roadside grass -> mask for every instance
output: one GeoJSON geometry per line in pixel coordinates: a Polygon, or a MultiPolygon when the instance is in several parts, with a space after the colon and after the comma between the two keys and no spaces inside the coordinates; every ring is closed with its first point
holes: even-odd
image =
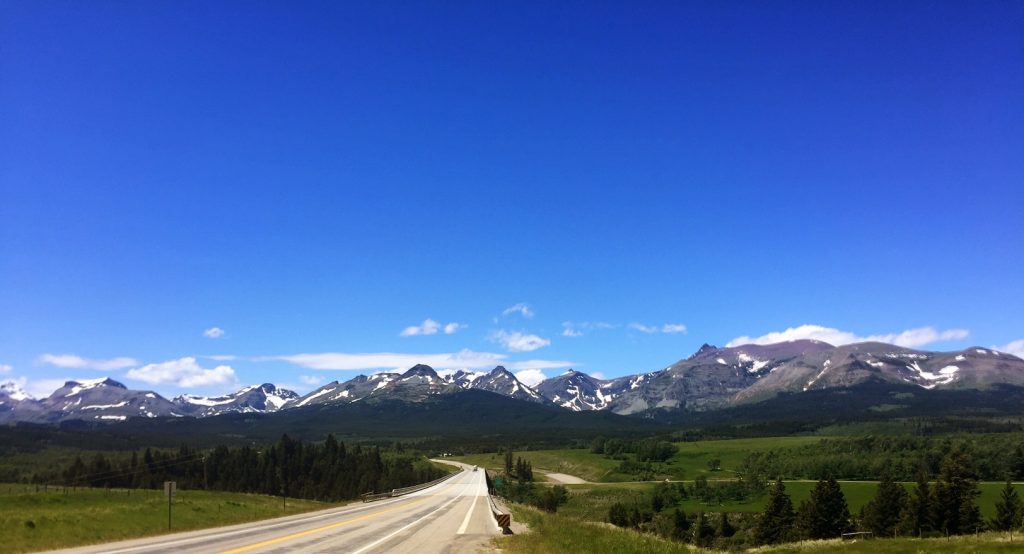
{"type": "Polygon", "coordinates": [[[678,554],[693,552],[697,549],[684,544],[667,541],[651,535],[614,528],[607,524],[587,523],[559,514],[546,514],[532,508],[516,504],[509,506],[514,519],[531,527],[529,533],[501,537],[494,539],[493,543],[504,552],[513,554],[606,553],[678,554]]]}
{"type": "Polygon", "coordinates": [[[947,538],[917,539],[885,539],[846,541],[837,540],[819,541],[806,541],[771,547],[763,547],[746,551],[751,553],[780,554],[873,554],[880,552],[896,554],[923,554],[935,552],[954,554],[975,554],[1024,552],[1024,541],[1015,536],[1014,542],[1010,542],[1004,533],[983,533],[978,536],[966,535],[947,538]]]}
{"type": "MultiPolygon", "coordinates": [[[[613,552],[617,554],[673,554],[716,551],[662,539],[653,535],[617,528],[607,524],[580,521],[563,513],[547,514],[530,507],[514,504],[509,507],[515,520],[524,523],[530,528],[530,532],[495,538],[493,544],[504,552],[515,554],[577,554],[581,552],[613,552]]],[[[958,554],[977,554],[1021,552],[1024,547],[1024,537],[1016,537],[1014,542],[1009,541],[1005,533],[990,533],[949,538],[921,539],[886,539],[843,541],[839,540],[809,541],[747,549],[742,552],[765,554],[872,554],[880,552],[899,554],[922,554],[934,552],[958,554]]]]}
{"type": "MultiPolygon", "coordinates": [[[[136,538],[167,533],[167,500],[162,490],[112,489],[77,488],[64,493],[62,488],[49,487],[47,492],[36,492],[36,486],[0,484],[0,527],[3,537],[2,551],[13,553],[29,552],[136,538]]],[[[277,517],[331,507],[333,504],[288,498],[286,509],[282,508],[282,498],[262,495],[208,491],[179,490],[172,504],[172,532],[193,530],[277,517]]]]}

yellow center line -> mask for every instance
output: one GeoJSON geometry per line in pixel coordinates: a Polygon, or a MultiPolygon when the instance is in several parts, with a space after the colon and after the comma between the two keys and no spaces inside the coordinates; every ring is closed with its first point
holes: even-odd
{"type": "Polygon", "coordinates": [[[425,496],[418,500],[368,514],[337,522],[332,524],[253,544],[222,552],[221,554],[237,554],[295,539],[332,529],[387,513],[408,508],[426,501],[432,497],[436,496],[460,484],[458,483],[452,483],[442,491],[432,495],[425,496]]]}

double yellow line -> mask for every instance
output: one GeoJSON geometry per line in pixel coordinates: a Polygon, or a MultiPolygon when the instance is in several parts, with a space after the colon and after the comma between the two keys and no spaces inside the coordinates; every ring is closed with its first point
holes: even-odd
{"type": "MultiPolygon", "coordinates": [[[[433,496],[441,494],[441,490],[437,494],[433,495],[425,496],[418,500],[408,503],[402,503],[396,506],[375,512],[341,521],[328,525],[257,543],[252,544],[226,551],[220,554],[238,554],[281,543],[343,526],[375,517],[384,514],[396,511],[403,510],[426,501],[433,496]]],[[[453,483],[444,489],[445,492],[460,483],[453,483]]]]}

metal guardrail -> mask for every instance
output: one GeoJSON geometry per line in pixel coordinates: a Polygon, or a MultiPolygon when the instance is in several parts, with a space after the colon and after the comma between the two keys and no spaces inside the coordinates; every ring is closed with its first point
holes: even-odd
{"type": "Polygon", "coordinates": [[[435,480],[417,485],[394,489],[388,492],[376,493],[371,492],[362,494],[361,498],[364,503],[389,498],[400,496],[420,491],[438,484],[466,470],[461,470],[458,472],[454,472],[435,480]]]}
{"type": "Polygon", "coordinates": [[[504,534],[513,534],[510,528],[511,520],[511,514],[502,511],[497,507],[492,498],[489,491],[487,498],[492,515],[504,534]]]}

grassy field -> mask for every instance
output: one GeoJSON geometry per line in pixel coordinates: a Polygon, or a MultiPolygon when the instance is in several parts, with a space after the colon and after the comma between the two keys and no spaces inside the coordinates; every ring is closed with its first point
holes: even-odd
{"type": "MultiPolygon", "coordinates": [[[[3,531],[2,551],[11,553],[28,552],[134,538],[167,532],[167,501],[162,491],[146,490],[132,490],[130,494],[125,489],[78,489],[65,494],[59,489],[50,488],[48,492],[37,492],[34,486],[0,484],[0,527],[3,531]]],[[[180,490],[172,502],[172,531],[183,531],[251,521],[330,507],[330,504],[289,499],[285,510],[279,497],[233,493],[180,490]]]]}
{"type": "Polygon", "coordinates": [[[720,440],[674,443],[680,450],[666,463],[684,470],[686,479],[692,479],[704,475],[708,480],[734,477],[734,472],[740,471],[743,460],[752,452],[814,444],[827,437],[813,436],[793,436],[789,437],[778,437],[720,440]],[[709,471],[708,462],[715,459],[721,460],[721,471],[709,471]]]}
{"type": "MultiPolygon", "coordinates": [[[[692,480],[700,475],[710,480],[734,478],[734,472],[739,470],[744,459],[750,452],[813,444],[825,438],[818,436],[798,436],[689,442],[674,443],[680,449],[670,460],[657,466],[657,479],[671,478],[692,480]],[[721,460],[721,471],[711,471],[707,463],[715,459],[721,460]]],[[[622,461],[591,453],[588,449],[563,449],[555,450],[516,451],[514,455],[529,461],[535,469],[570,474],[592,482],[621,482],[634,480],[633,476],[615,471],[622,461]]],[[[492,469],[501,469],[504,465],[504,456],[496,453],[486,453],[455,457],[454,459],[492,469]]]]}
{"type": "MultiPolygon", "coordinates": [[[[591,453],[584,449],[565,449],[559,450],[517,451],[513,454],[530,462],[535,470],[542,470],[570,474],[588,481],[601,482],[611,482],[627,480],[629,476],[613,471],[622,462],[591,453]]],[[[504,455],[495,453],[486,453],[452,457],[456,460],[486,468],[499,470],[504,468],[504,455]]]]}
{"type": "MultiPolygon", "coordinates": [[[[569,516],[596,521],[606,520],[609,507],[618,501],[630,506],[635,502],[647,502],[655,486],[653,483],[623,483],[619,484],[585,485],[566,485],[571,494],[568,503],[561,508],[559,513],[569,516]]],[[[681,506],[688,513],[703,512],[758,512],[763,511],[767,496],[763,496],[744,503],[727,503],[720,505],[708,505],[691,498],[682,502],[681,506]]],[[[841,486],[852,514],[856,515],[861,508],[874,497],[877,482],[840,482],[841,486]]],[[[981,483],[978,488],[982,491],[977,501],[984,518],[994,517],[994,507],[1004,483],[981,483]]],[[[796,506],[809,497],[815,483],[806,481],[785,482],[787,491],[796,506]]],[[[1015,485],[1019,494],[1024,497],[1024,485],[1015,485]]],[[[904,483],[905,487],[911,492],[914,483],[904,483]]]]}
{"type": "MultiPolygon", "coordinates": [[[[546,514],[531,508],[514,505],[511,509],[515,520],[525,523],[530,527],[530,532],[511,536],[496,538],[493,543],[504,551],[514,554],[575,554],[581,552],[612,552],[624,554],[679,554],[699,551],[696,547],[661,539],[652,535],[616,528],[606,524],[582,523],[564,514],[546,514]]],[[[902,554],[922,554],[934,552],[965,554],[1011,553],[1024,551],[1024,537],[1017,537],[1015,542],[1009,542],[1005,534],[983,533],[979,537],[971,536],[954,537],[950,539],[899,539],[848,541],[807,541],[786,545],[753,549],[745,552],[771,554],[873,554],[879,552],[902,554]]],[[[705,548],[699,552],[714,552],[705,548]]]]}

